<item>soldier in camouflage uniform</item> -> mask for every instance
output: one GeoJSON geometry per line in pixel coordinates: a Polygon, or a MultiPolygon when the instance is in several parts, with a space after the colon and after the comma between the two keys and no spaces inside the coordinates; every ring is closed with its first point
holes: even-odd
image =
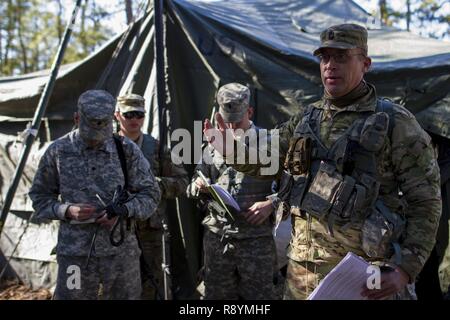
{"type": "MultiPolygon", "coordinates": [[[[271,192],[271,181],[253,178],[236,171],[225,163],[223,158],[209,146],[207,151],[212,160],[212,164],[201,163],[196,167],[196,171],[201,171],[210,184],[218,184],[229,192],[237,202],[242,211],[232,213],[234,221],[217,202],[210,200],[206,202],[208,212],[202,223],[205,228],[203,243],[204,251],[204,273],[205,299],[273,299],[273,279],[276,254],[274,241],[272,235],[272,224],[270,217],[273,211],[272,200],[266,198],[271,192]]],[[[258,128],[249,120],[252,114],[252,110],[249,106],[250,93],[248,88],[237,83],[230,83],[220,88],[217,97],[221,115],[223,116],[228,127],[234,130],[241,129],[240,132],[257,132],[258,128]]],[[[197,173],[193,176],[192,181],[187,190],[188,197],[193,198],[205,197],[206,192],[205,183],[197,173]]],[[[250,135],[250,140],[256,138],[250,135]]]]}
{"type": "MultiPolygon", "coordinates": [[[[182,165],[177,165],[172,162],[170,150],[165,147],[162,157],[159,151],[159,141],[147,134],[143,134],[141,130],[144,120],[145,113],[144,100],[142,96],[135,94],[130,94],[118,97],[115,116],[120,125],[120,129],[119,134],[127,137],[135,142],[139,147],[150,164],[154,175],[158,183],[162,193],[162,199],[156,212],[150,219],[137,222],[138,231],[138,235],[146,264],[149,269],[151,274],[143,274],[146,270],[142,269],[142,299],[155,299],[164,292],[163,282],[164,276],[162,267],[163,261],[163,250],[162,246],[163,232],[163,223],[167,228],[167,219],[166,208],[168,199],[174,199],[184,193],[188,184],[188,174],[182,165]],[[154,290],[156,285],[158,291],[154,290]]],[[[168,239],[164,237],[166,247],[169,248],[168,239]]]]}
{"type": "Polygon", "coordinates": [[[134,220],[146,220],[156,211],[160,197],[160,190],[148,163],[137,146],[131,140],[124,138],[118,141],[122,146],[127,169],[128,191],[132,194],[128,202],[112,203],[117,185],[124,186],[125,179],[113,133],[112,123],[114,112],[115,100],[108,92],[101,90],[88,90],[79,97],[78,108],[75,118],[79,128],[54,141],[46,151],[40,163],[29,194],[38,218],[60,220],[57,248],[58,272],[55,299],[96,299],[100,297],[104,299],[140,299],[141,288],[139,258],[140,252],[134,230],[134,220]],[[124,240],[120,246],[113,246],[110,240],[110,230],[118,218],[117,214],[127,220],[124,229],[124,240]]]}
{"type": "MultiPolygon", "coordinates": [[[[345,24],[330,27],[320,34],[321,46],[313,52],[319,58],[322,81],[325,89],[322,99],[304,108],[303,112],[293,117],[272,134],[272,143],[279,136],[279,157],[281,166],[277,176],[281,179],[278,197],[281,202],[277,214],[291,213],[293,229],[288,255],[289,259],[285,289],[285,299],[305,299],[330,270],[350,251],[372,262],[383,265],[381,276],[381,289],[362,289],[362,295],[370,299],[405,299],[414,298],[414,282],[433,248],[441,210],[440,179],[436,156],[429,136],[420,126],[413,115],[403,107],[377,97],[374,86],[364,81],[364,75],[369,69],[372,60],[367,56],[367,29],[355,24],[345,24]]],[[[239,171],[258,176],[263,165],[233,165],[239,171]]],[[[216,115],[220,132],[226,129],[220,115],[216,115]]],[[[221,149],[221,153],[231,157],[230,151],[221,149]]],[[[206,119],[205,131],[212,127],[206,119]]]]}

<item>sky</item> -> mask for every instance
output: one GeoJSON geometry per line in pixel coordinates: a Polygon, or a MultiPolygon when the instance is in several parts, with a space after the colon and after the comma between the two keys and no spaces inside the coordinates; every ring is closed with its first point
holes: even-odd
{"type": "MultiPolygon", "coordinates": [[[[441,33],[445,32],[447,26],[444,24],[431,23],[424,28],[420,28],[416,26],[412,25],[410,31],[421,36],[421,32],[435,31],[439,31],[441,33]]],[[[378,0],[358,0],[354,2],[356,2],[368,12],[372,14],[379,14],[378,7],[378,0]]],[[[394,1],[389,1],[389,5],[396,11],[406,11],[406,0],[398,0],[394,1]]],[[[448,2],[440,9],[445,13],[450,13],[450,2],[448,2]]],[[[401,29],[406,30],[406,19],[402,19],[401,23],[395,26],[401,29]]],[[[450,37],[447,37],[448,38],[443,40],[450,41],[450,37]]],[[[415,6],[412,6],[411,9],[414,10],[415,6]]]]}
{"type": "MultiPolygon", "coordinates": [[[[119,11],[108,19],[108,24],[112,30],[116,33],[123,31],[126,27],[125,15],[124,10],[116,5],[118,1],[104,0],[96,0],[96,2],[107,7],[111,8],[111,11],[119,11]]],[[[355,2],[368,12],[375,15],[379,14],[378,7],[378,0],[356,0],[355,2]]],[[[419,35],[424,32],[430,30],[444,32],[447,27],[443,24],[433,24],[429,23],[425,28],[419,28],[413,25],[411,27],[411,32],[419,35]]],[[[406,0],[397,0],[395,1],[388,1],[395,11],[406,11],[406,0]]],[[[401,23],[395,27],[406,30],[406,20],[402,19],[401,23]]],[[[64,0],[67,8],[72,8],[74,0],[64,0]]],[[[133,0],[134,9],[144,1],[148,1],[146,0],[133,0]]],[[[450,13],[450,1],[441,10],[450,13]]],[[[68,19],[71,13],[72,9],[66,11],[66,18],[68,19]]],[[[446,37],[445,41],[450,41],[450,37],[446,37]]],[[[206,1],[222,1],[220,0],[203,0],[206,1]]]]}

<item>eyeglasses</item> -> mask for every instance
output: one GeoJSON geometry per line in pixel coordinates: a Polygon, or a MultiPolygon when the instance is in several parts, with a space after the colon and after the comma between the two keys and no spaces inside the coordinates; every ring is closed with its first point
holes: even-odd
{"type": "Polygon", "coordinates": [[[327,54],[319,54],[318,57],[321,63],[327,63],[333,58],[336,63],[343,64],[347,63],[350,59],[351,56],[356,56],[361,55],[365,57],[365,54],[361,53],[352,54],[346,53],[338,53],[336,54],[331,54],[333,55],[327,54]]]}
{"type": "Polygon", "coordinates": [[[131,111],[121,114],[127,119],[131,119],[135,118],[137,119],[141,119],[145,117],[145,113],[138,111],[131,111]]]}

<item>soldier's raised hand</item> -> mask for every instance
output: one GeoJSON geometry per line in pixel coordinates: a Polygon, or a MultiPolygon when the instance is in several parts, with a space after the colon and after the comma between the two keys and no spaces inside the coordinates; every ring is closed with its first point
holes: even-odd
{"type": "Polygon", "coordinates": [[[204,121],[204,125],[203,132],[207,140],[221,155],[225,156],[230,155],[233,151],[234,135],[233,130],[230,130],[226,125],[220,113],[216,111],[215,115],[215,119],[217,124],[217,128],[214,128],[208,118],[204,121]]]}

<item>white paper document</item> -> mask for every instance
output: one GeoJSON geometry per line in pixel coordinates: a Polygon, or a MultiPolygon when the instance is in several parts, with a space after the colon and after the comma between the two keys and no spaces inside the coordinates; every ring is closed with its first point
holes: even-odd
{"type": "Polygon", "coordinates": [[[361,293],[365,285],[370,274],[367,272],[370,265],[367,261],[351,252],[349,252],[339,263],[319,284],[313,292],[309,295],[308,300],[366,300],[367,298],[362,296],[361,293]]]}

